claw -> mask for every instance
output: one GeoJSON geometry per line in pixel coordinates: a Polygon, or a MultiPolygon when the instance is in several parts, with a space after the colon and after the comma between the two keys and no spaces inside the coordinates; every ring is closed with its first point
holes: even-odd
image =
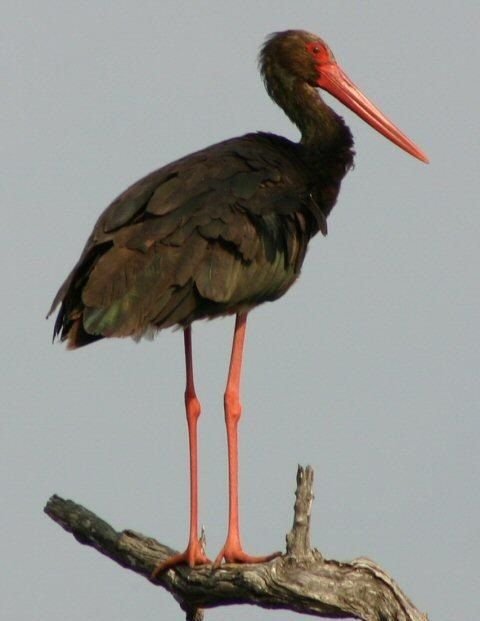
{"type": "Polygon", "coordinates": [[[154,569],[151,575],[151,579],[155,580],[160,574],[169,569],[181,565],[187,565],[191,568],[197,566],[211,564],[211,560],[205,555],[202,538],[199,539],[199,540],[189,544],[184,552],[177,554],[158,564],[154,569]]]}
{"type": "Polygon", "coordinates": [[[268,555],[262,556],[253,556],[246,554],[240,546],[236,545],[232,545],[227,542],[220,552],[217,556],[213,564],[213,568],[220,568],[223,559],[227,563],[254,564],[267,562],[281,555],[281,552],[278,551],[268,555]]]}

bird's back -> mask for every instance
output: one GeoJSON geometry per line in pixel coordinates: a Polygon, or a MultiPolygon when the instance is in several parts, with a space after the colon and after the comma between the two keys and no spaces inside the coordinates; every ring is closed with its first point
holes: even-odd
{"type": "Polygon", "coordinates": [[[54,331],[72,347],[78,347],[103,337],[118,336],[140,337],[148,331],[176,325],[185,326],[197,319],[235,313],[278,298],[293,284],[299,273],[309,239],[319,230],[326,234],[326,217],[331,206],[322,204],[322,197],[316,191],[312,175],[302,158],[302,147],[280,137],[259,133],[232,139],[212,146],[165,166],[135,183],[117,198],[100,216],[77,263],[55,297],[51,312],[61,303],[54,331]]]}

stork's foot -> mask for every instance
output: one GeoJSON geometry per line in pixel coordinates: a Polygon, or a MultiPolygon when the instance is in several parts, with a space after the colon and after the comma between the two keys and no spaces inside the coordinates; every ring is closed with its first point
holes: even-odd
{"type": "Polygon", "coordinates": [[[200,539],[189,543],[185,551],[169,558],[156,566],[151,575],[151,579],[156,579],[161,573],[173,567],[180,565],[187,565],[190,567],[211,564],[211,561],[205,554],[202,540],[200,539]]]}
{"type": "Polygon", "coordinates": [[[275,552],[271,554],[263,556],[252,556],[245,553],[240,544],[227,541],[226,543],[216,558],[213,564],[214,569],[220,567],[223,560],[227,563],[232,563],[255,564],[267,562],[281,555],[281,552],[275,552]]]}

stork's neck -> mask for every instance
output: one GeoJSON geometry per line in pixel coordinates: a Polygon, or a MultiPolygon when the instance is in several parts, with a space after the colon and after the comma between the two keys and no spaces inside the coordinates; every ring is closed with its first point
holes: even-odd
{"type": "Polygon", "coordinates": [[[327,161],[331,163],[343,163],[348,170],[353,160],[353,140],[351,132],[341,117],[334,112],[323,100],[320,96],[317,89],[290,75],[282,72],[265,73],[265,80],[267,91],[272,98],[284,111],[301,132],[301,141],[312,164],[324,165],[327,161]]]}

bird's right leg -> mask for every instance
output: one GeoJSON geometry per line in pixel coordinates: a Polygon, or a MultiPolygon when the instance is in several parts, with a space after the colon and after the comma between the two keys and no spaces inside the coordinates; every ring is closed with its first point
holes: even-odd
{"type": "Polygon", "coordinates": [[[246,330],[247,313],[238,313],[236,319],[227,385],[224,398],[225,410],[225,418],[227,433],[229,482],[229,512],[227,537],[224,545],[214,562],[214,567],[218,569],[224,559],[227,563],[261,563],[266,562],[280,555],[280,551],[264,556],[252,556],[244,552],[241,544],[239,522],[238,483],[238,424],[241,416],[242,408],[240,401],[240,383],[243,360],[244,341],[246,330]]]}
{"type": "Polygon", "coordinates": [[[190,528],[189,539],[186,550],[182,553],[173,556],[157,566],[152,573],[152,578],[156,578],[158,574],[171,567],[181,564],[186,564],[191,567],[212,562],[205,555],[203,544],[198,535],[198,461],[197,438],[197,424],[201,411],[200,403],[195,392],[193,373],[191,329],[189,325],[184,331],[186,374],[185,404],[188,429],[190,468],[190,528]]]}

